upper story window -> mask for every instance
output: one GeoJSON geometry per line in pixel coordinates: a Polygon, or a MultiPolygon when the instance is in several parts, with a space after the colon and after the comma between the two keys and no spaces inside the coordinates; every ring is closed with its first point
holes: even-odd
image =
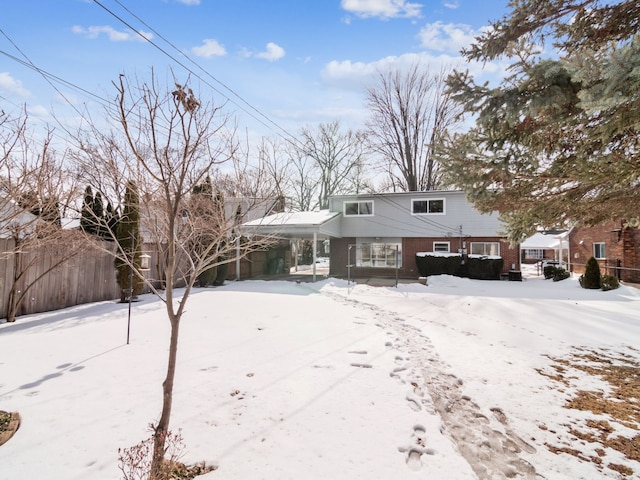
{"type": "Polygon", "coordinates": [[[445,199],[440,198],[438,199],[412,199],[412,214],[421,215],[431,214],[434,215],[445,215],[445,199]]]}
{"type": "Polygon", "coordinates": [[[344,204],[344,216],[369,216],[373,215],[373,201],[345,201],[344,204]]]}
{"type": "Polygon", "coordinates": [[[593,244],[594,257],[597,259],[606,259],[606,256],[605,243],[599,243],[601,242],[597,243],[593,244]]]}

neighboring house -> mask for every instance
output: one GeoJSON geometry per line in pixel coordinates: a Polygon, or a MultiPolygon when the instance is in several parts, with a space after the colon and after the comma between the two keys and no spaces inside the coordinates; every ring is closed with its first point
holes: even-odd
{"type": "Polygon", "coordinates": [[[18,206],[13,202],[3,198],[0,201],[0,238],[12,238],[16,235],[22,236],[26,234],[31,234],[41,220],[38,217],[18,206]]]}
{"type": "MultiPolygon", "coordinates": [[[[151,282],[161,286],[164,276],[162,257],[163,246],[166,242],[164,237],[167,219],[164,204],[160,202],[147,202],[141,204],[140,219],[140,232],[143,243],[143,253],[150,256],[150,270],[145,275],[151,282]]],[[[283,199],[271,197],[265,198],[233,197],[224,197],[224,212],[227,234],[232,236],[234,225],[261,218],[274,212],[280,211],[283,207],[283,199]]],[[[234,261],[229,266],[227,279],[239,279],[262,273],[262,264],[271,259],[242,258],[234,261]]],[[[187,259],[183,258],[183,268],[186,272],[190,268],[187,259]]],[[[261,257],[259,253],[251,253],[249,257],[261,257]]],[[[186,218],[189,212],[185,210],[182,217],[186,218]]]]}
{"type": "Polygon", "coordinates": [[[503,226],[496,214],[481,214],[467,201],[463,191],[429,191],[376,194],[342,195],[329,198],[329,211],[319,212],[311,222],[302,224],[302,216],[297,216],[295,222],[290,222],[286,213],[268,217],[244,224],[244,228],[260,233],[278,234],[283,237],[312,239],[316,241],[330,238],[330,274],[336,276],[385,276],[418,277],[415,258],[417,252],[460,252],[465,254],[498,255],[504,259],[504,272],[519,268],[519,250],[510,246],[502,234],[503,226]]]}
{"type": "Polygon", "coordinates": [[[567,231],[548,231],[544,232],[538,232],[527,239],[520,244],[521,258],[522,263],[527,264],[533,264],[545,260],[552,260],[569,263],[567,251],[569,247],[567,231]]]}
{"type": "Polygon", "coordinates": [[[589,258],[593,256],[597,259],[603,274],[615,275],[620,279],[627,282],[640,283],[640,229],[632,227],[626,227],[624,221],[613,221],[590,227],[573,227],[569,233],[569,245],[571,268],[575,273],[584,273],[585,264],[589,258]]]}

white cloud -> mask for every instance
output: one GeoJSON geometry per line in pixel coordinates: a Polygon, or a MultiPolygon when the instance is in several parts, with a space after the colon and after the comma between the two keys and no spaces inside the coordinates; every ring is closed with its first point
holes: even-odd
{"type": "Polygon", "coordinates": [[[443,69],[453,68],[462,70],[467,69],[477,79],[488,80],[493,83],[498,81],[506,75],[506,64],[495,62],[484,63],[476,62],[467,62],[462,57],[446,54],[434,55],[424,52],[422,53],[410,53],[397,56],[389,56],[370,63],[345,61],[332,61],[325,66],[321,74],[323,82],[335,87],[361,91],[371,84],[377,72],[385,72],[391,70],[407,70],[418,62],[430,71],[436,73],[443,69]]]}
{"type": "Polygon", "coordinates": [[[223,45],[220,44],[217,40],[213,39],[205,39],[202,45],[197,47],[193,47],[191,51],[195,55],[199,57],[209,58],[215,56],[225,56],[227,52],[223,45]]]}
{"type": "Polygon", "coordinates": [[[266,46],[266,50],[263,52],[256,53],[254,57],[264,59],[270,61],[277,61],[285,56],[285,50],[281,47],[275,43],[269,42],[266,46]]]}
{"type": "Polygon", "coordinates": [[[377,17],[385,19],[400,17],[419,17],[422,5],[418,3],[412,3],[407,0],[341,0],[341,5],[343,9],[362,18],[377,17]]]}
{"type": "Polygon", "coordinates": [[[443,2],[443,6],[450,9],[454,9],[454,10],[459,8],[459,4],[458,0],[453,0],[455,1],[445,1],[443,2]]]}
{"type": "Polygon", "coordinates": [[[85,28],[77,25],[72,27],[72,33],[83,35],[88,38],[93,39],[97,38],[102,34],[106,35],[110,41],[116,42],[135,41],[144,41],[153,38],[153,34],[151,33],[142,31],[134,32],[129,30],[119,31],[110,26],[92,26],[85,28]]]}
{"type": "Polygon", "coordinates": [[[23,98],[29,97],[31,94],[28,90],[23,87],[21,81],[14,78],[7,72],[0,72],[0,90],[9,94],[16,95],[23,98]]]}
{"type": "Polygon", "coordinates": [[[437,22],[428,24],[423,27],[418,35],[421,41],[422,47],[431,50],[445,52],[458,52],[464,47],[468,47],[473,43],[474,39],[483,32],[475,30],[470,26],[465,24],[447,24],[437,21],[437,22]]]}
{"type": "Polygon", "coordinates": [[[201,1],[202,0],[178,0],[178,2],[187,5],[200,5],[201,1]]]}

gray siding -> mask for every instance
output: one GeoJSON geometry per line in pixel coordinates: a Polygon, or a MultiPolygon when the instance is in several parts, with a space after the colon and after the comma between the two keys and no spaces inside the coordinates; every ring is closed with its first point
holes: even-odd
{"type": "Polygon", "coordinates": [[[341,232],[344,237],[442,237],[452,236],[493,237],[502,236],[503,227],[496,214],[480,214],[466,199],[463,191],[431,191],[429,192],[413,192],[390,194],[337,196],[330,199],[330,211],[344,212],[343,207],[345,201],[363,201],[372,200],[374,204],[374,216],[341,216],[341,232]],[[412,215],[412,199],[440,199],[445,199],[445,214],[412,215]]]}

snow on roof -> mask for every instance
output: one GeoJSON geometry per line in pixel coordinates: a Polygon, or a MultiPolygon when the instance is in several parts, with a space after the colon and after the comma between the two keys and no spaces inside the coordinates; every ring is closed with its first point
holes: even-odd
{"type": "Polygon", "coordinates": [[[523,249],[560,249],[560,237],[564,238],[563,233],[552,233],[547,234],[540,232],[538,232],[521,243],[520,248],[523,249]]]}
{"type": "Polygon", "coordinates": [[[257,219],[243,224],[246,226],[312,226],[320,225],[340,214],[337,212],[331,212],[328,210],[320,210],[322,211],[302,212],[285,212],[273,214],[266,217],[257,219]]]}

